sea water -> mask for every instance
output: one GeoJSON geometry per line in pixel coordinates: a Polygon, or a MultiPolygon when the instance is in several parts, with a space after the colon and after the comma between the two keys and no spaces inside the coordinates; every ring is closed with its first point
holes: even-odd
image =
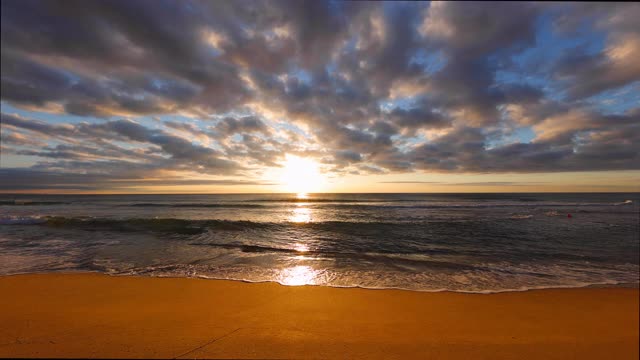
{"type": "Polygon", "coordinates": [[[92,271],[115,275],[190,277],[252,281],[272,281],[287,285],[318,285],[343,287],[394,288],[427,291],[494,292],[559,287],[579,287],[592,285],[637,286],[639,278],[639,193],[582,194],[308,194],[176,195],[0,195],[0,274],[92,271]]]}

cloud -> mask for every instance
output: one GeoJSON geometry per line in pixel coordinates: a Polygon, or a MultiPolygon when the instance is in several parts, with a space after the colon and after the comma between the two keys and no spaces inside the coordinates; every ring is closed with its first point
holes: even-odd
{"type": "Polygon", "coordinates": [[[333,156],[337,159],[336,160],[347,163],[355,163],[359,162],[363,159],[362,158],[361,154],[356,152],[350,151],[339,151],[333,156]]]}
{"type": "Polygon", "coordinates": [[[382,181],[377,183],[397,184],[440,184],[441,182],[421,181],[382,181]]]}
{"type": "Polygon", "coordinates": [[[388,117],[399,127],[410,129],[410,130],[419,129],[440,128],[449,126],[451,122],[446,116],[441,113],[434,111],[434,108],[427,103],[423,103],[409,108],[396,107],[388,113],[388,117]]]}
{"type": "MultiPolygon", "coordinates": [[[[1,121],[3,125],[8,125],[15,128],[40,133],[66,142],[67,144],[44,148],[37,151],[22,150],[15,153],[19,154],[60,159],[78,159],[86,156],[78,156],[79,152],[95,155],[92,159],[97,161],[107,157],[113,158],[118,156],[135,161],[119,161],[126,167],[140,167],[144,168],[155,167],[169,169],[190,169],[194,171],[205,173],[221,173],[233,174],[243,167],[231,160],[222,158],[223,154],[211,148],[196,144],[183,138],[169,134],[161,130],[151,129],[129,120],[114,120],[96,124],[82,123],[75,125],[53,125],[40,121],[2,113],[1,121]],[[110,141],[130,141],[152,146],[146,148],[147,152],[131,151],[115,145],[110,141]],[[105,150],[110,150],[112,154],[107,154],[105,150]],[[101,148],[94,148],[97,143],[101,148]]],[[[94,165],[102,165],[108,168],[108,164],[100,162],[94,165]]],[[[69,163],[70,169],[79,164],[69,163]]]]}
{"type": "Polygon", "coordinates": [[[633,101],[635,88],[611,106],[610,92],[640,82],[639,4],[564,4],[457,2],[399,3],[311,1],[235,1],[231,2],[169,1],[80,1],[46,2],[26,0],[1,2],[2,58],[1,80],[3,157],[14,157],[35,171],[105,174],[124,179],[154,176],[191,176],[195,174],[260,178],[269,167],[278,167],[286,152],[314,158],[333,173],[377,174],[419,172],[540,172],[638,169],[638,104],[633,101]]]}
{"type": "Polygon", "coordinates": [[[525,182],[527,183],[519,182],[510,182],[506,181],[508,182],[474,182],[456,183],[452,183],[447,185],[460,186],[533,186],[541,184],[545,184],[542,182],[525,182]]]}
{"type": "Polygon", "coordinates": [[[477,56],[519,45],[526,45],[534,40],[534,30],[532,26],[538,11],[535,5],[530,3],[480,2],[461,3],[457,2],[436,2],[430,6],[420,28],[420,33],[424,36],[453,52],[465,53],[471,56],[477,56]]]}
{"type": "Polygon", "coordinates": [[[471,186],[533,186],[542,184],[546,184],[543,182],[516,182],[502,181],[498,182],[494,181],[478,182],[462,182],[454,183],[435,181],[382,181],[377,183],[394,184],[427,184],[437,186],[464,186],[462,187],[471,186]]]}
{"type": "Polygon", "coordinates": [[[148,178],[130,178],[124,179],[117,176],[111,176],[107,174],[75,173],[16,168],[5,168],[0,170],[0,191],[31,190],[62,190],[85,191],[105,190],[110,191],[124,191],[134,188],[150,186],[192,186],[197,185],[220,186],[245,186],[249,185],[262,186],[278,185],[270,182],[223,179],[196,179],[164,178],[160,179],[148,178]]]}
{"type": "Polygon", "coordinates": [[[610,89],[618,88],[637,81],[640,77],[640,65],[637,60],[640,55],[640,31],[635,33],[621,34],[614,37],[608,46],[603,52],[594,54],[585,53],[579,50],[566,54],[556,66],[553,74],[560,80],[566,83],[566,90],[570,99],[580,99],[594,95],[610,89]]]}
{"type": "Polygon", "coordinates": [[[243,133],[261,133],[265,134],[268,132],[268,128],[263,121],[253,116],[248,116],[237,119],[229,117],[222,119],[216,126],[214,130],[226,136],[243,133]]]}
{"type": "Polygon", "coordinates": [[[637,20],[640,15],[640,5],[636,3],[618,4],[607,6],[600,4],[588,4],[571,4],[568,8],[556,21],[556,26],[560,31],[569,32],[575,31],[586,22],[592,23],[595,28],[604,30],[607,35],[607,44],[598,52],[589,51],[584,47],[580,47],[569,50],[554,67],[554,76],[563,82],[568,96],[572,99],[578,99],[591,96],[607,90],[617,88],[640,80],[640,65],[637,60],[640,55],[640,27],[637,20]]]}
{"type": "MultiPolygon", "coordinates": [[[[443,172],[451,171],[481,173],[502,172],[516,172],[525,173],[565,171],[614,170],[640,170],[639,119],[637,114],[607,117],[591,117],[583,113],[578,122],[563,118],[550,122],[548,132],[542,132],[543,136],[530,143],[515,143],[493,148],[489,147],[485,136],[481,129],[462,127],[417,147],[408,154],[417,168],[430,171],[443,172]],[[605,127],[615,122],[620,129],[613,131],[605,127]]],[[[541,126],[548,125],[543,122],[541,126]]]]}

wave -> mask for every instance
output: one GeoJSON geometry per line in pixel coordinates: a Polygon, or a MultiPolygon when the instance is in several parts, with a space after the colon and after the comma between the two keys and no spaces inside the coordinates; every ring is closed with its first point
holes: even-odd
{"type": "Polygon", "coordinates": [[[384,209],[388,210],[393,209],[458,209],[462,210],[467,209],[519,208],[543,208],[547,207],[558,208],[607,207],[612,206],[631,205],[633,202],[629,200],[617,203],[550,203],[538,202],[534,203],[530,202],[504,204],[448,204],[444,205],[438,204],[410,204],[412,205],[392,204],[399,202],[418,202],[414,200],[372,201],[340,200],[327,199],[305,200],[300,200],[290,199],[288,200],[251,200],[257,202],[263,202],[274,203],[268,205],[242,202],[238,203],[221,203],[201,204],[197,203],[177,204],[147,203],[139,203],[124,206],[139,207],[158,207],[181,208],[235,208],[258,209],[270,207],[277,207],[276,203],[292,203],[305,204],[311,206],[315,205],[325,207],[330,207],[336,209],[364,209],[362,210],[384,209]]]}
{"type": "Polygon", "coordinates": [[[182,208],[262,208],[266,207],[265,205],[255,204],[233,203],[192,203],[176,204],[154,203],[137,203],[133,204],[125,205],[122,206],[137,207],[159,207],[182,208]]]}
{"type": "Polygon", "coordinates": [[[243,202],[255,202],[259,203],[263,202],[274,203],[272,202],[279,203],[381,203],[404,202],[417,202],[426,201],[423,199],[362,199],[318,198],[277,198],[275,199],[258,199],[246,200],[243,202]]]}
{"type": "MultiPolygon", "coordinates": [[[[487,295],[504,293],[527,292],[541,290],[570,289],[619,287],[622,288],[637,288],[639,284],[626,281],[606,280],[601,281],[577,281],[572,283],[553,285],[524,285],[517,287],[510,287],[500,288],[497,284],[494,288],[482,289],[463,289],[451,287],[423,288],[412,286],[404,285],[386,286],[363,285],[323,284],[304,284],[304,286],[325,287],[343,289],[386,290],[395,290],[425,293],[442,293],[447,292],[451,293],[472,294],[487,295]]],[[[279,280],[256,280],[239,277],[224,277],[212,275],[201,275],[185,276],[182,274],[158,274],[141,272],[129,271],[120,273],[106,274],[112,276],[141,276],[167,278],[194,278],[206,280],[213,280],[236,281],[252,284],[269,283],[275,283],[284,286],[292,286],[286,282],[279,280]]]]}
{"type": "Polygon", "coordinates": [[[527,215],[514,215],[510,216],[510,219],[529,219],[533,217],[533,215],[529,214],[525,214],[527,215]]]}
{"type": "MultiPolygon", "coordinates": [[[[605,279],[592,281],[568,279],[558,284],[526,284],[511,286],[503,286],[499,283],[485,285],[485,288],[463,288],[451,286],[434,286],[411,283],[389,285],[357,284],[340,284],[331,282],[325,283],[308,283],[303,286],[345,289],[384,290],[396,290],[426,293],[440,293],[445,292],[467,294],[489,295],[503,293],[526,292],[541,290],[595,288],[625,288],[638,289],[638,281],[626,280],[605,279]]],[[[185,278],[215,281],[235,281],[250,284],[272,283],[284,286],[298,286],[279,279],[255,279],[240,273],[225,274],[203,273],[194,270],[192,265],[162,265],[121,269],[106,268],[94,265],[94,269],[80,268],[82,267],[53,269],[0,271],[1,276],[37,275],[48,274],[98,274],[113,277],[169,278],[180,279],[185,278]]]]}
{"type": "MultiPolygon", "coordinates": [[[[622,206],[633,205],[633,200],[626,200],[621,202],[605,203],[550,203],[539,200],[533,200],[519,199],[519,203],[491,203],[425,204],[414,204],[427,202],[423,199],[382,199],[378,200],[356,199],[338,199],[322,198],[312,199],[288,198],[286,199],[257,199],[232,202],[210,203],[137,203],[117,205],[123,207],[156,208],[233,208],[258,209],[277,206],[276,203],[290,203],[329,206],[334,208],[367,209],[381,208],[386,209],[472,209],[525,207],[529,208],[552,207],[556,208],[571,207],[593,207],[622,206]],[[415,203],[405,205],[401,203],[415,203]]],[[[73,204],[73,202],[53,201],[9,200],[1,200],[0,206],[42,206],[65,205],[73,204]]]]}
{"type": "Polygon", "coordinates": [[[353,226],[370,226],[380,228],[391,226],[406,226],[406,223],[380,222],[327,221],[319,222],[260,222],[244,220],[193,220],[173,218],[130,218],[120,219],[85,217],[36,216],[20,218],[23,220],[8,220],[4,224],[29,225],[31,224],[62,228],[70,228],[89,231],[142,232],[147,231],[151,232],[172,233],[188,235],[193,235],[205,233],[209,231],[241,231],[264,230],[282,230],[286,228],[310,228],[342,231],[353,230],[353,226]]]}
{"type": "MultiPolygon", "coordinates": [[[[414,226],[422,227],[427,226],[431,229],[440,229],[459,226],[472,227],[477,225],[483,228],[487,225],[485,221],[465,219],[408,219],[404,221],[323,221],[295,222],[283,221],[279,222],[239,220],[203,219],[198,220],[179,218],[146,218],[76,217],[52,216],[34,215],[36,216],[0,216],[0,225],[34,225],[76,229],[90,231],[141,232],[156,232],[194,235],[212,231],[242,231],[265,230],[280,231],[290,229],[305,229],[338,232],[351,233],[359,229],[366,232],[391,231],[399,227],[414,226]]],[[[530,213],[505,215],[505,219],[516,220],[525,220],[535,217],[530,213]]],[[[562,216],[558,211],[548,211],[543,214],[549,216],[562,216]]]]}
{"type": "Polygon", "coordinates": [[[553,206],[557,207],[604,206],[612,206],[629,205],[633,204],[633,200],[626,200],[622,202],[599,202],[591,203],[569,202],[549,202],[539,199],[520,198],[516,200],[518,202],[504,202],[482,203],[484,202],[449,204],[438,204],[439,201],[424,199],[367,199],[305,198],[278,198],[274,199],[260,199],[242,200],[243,203],[325,203],[333,203],[337,206],[343,206],[347,207],[351,206],[394,207],[433,208],[481,208],[522,206],[529,207],[536,207],[553,206]],[[393,203],[426,203],[428,204],[410,205],[393,205],[393,203]],[[429,202],[436,202],[436,204],[429,204],[429,202]]]}
{"type": "MultiPolygon", "coordinates": [[[[330,269],[315,272],[319,277],[303,284],[307,286],[320,286],[338,288],[357,288],[377,290],[403,290],[425,292],[449,292],[483,294],[510,292],[518,292],[547,289],[603,287],[615,287],[638,288],[638,281],[630,278],[612,278],[606,275],[594,279],[570,277],[561,277],[552,282],[521,281],[504,283],[500,278],[491,277],[491,273],[485,273],[486,269],[479,274],[467,271],[462,276],[471,282],[459,283],[449,275],[441,276],[439,280],[437,274],[409,273],[380,273],[375,275],[375,280],[371,281],[370,275],[349,273],[342,274],[330,269]],[[480,284],[472,281],[476,279],[481,279],[480,284]],[[425,277],[435,281],[423,281],[425,277]]],[[[263,270],[242,268],[224,270],[215,266],[210,267],[188,264],[168,264],[120,269],[102,269],[97,271],[113,276],[137,276],[167,278],[195,278],[211,280],[241,281],[248,283],[278,283],[282,285],[292,285],[288,280],[278,275],[281,269],[263,270]]]]}
{"type": "Polygon", "coordinates": [[[276,247],[264,245],[253,245],[238,243],[221,243],[199,242],[193,242],[188,245],[197,246],[203,246],[235,250],[239,250],[245,253],[282,253],[309,256],[329,256],[333,258],[337,257],[355,259],[369,259],[384,260],[398,262],[429,264],[440,267],[449,267],[459,269],[470,269],[474,267],[458,263],[439,261],[433,260],[432,255],[454,254],[457,251],[442,249],[422,249],[419,253],[397,252],[358,252],[341,250],[323,249],[312,249],[302,250],[294,248],[290,248],[276,247]]]}
{"type": "Polygon", "coordinates": [[[226,244],[204,243],[190,243],[190,245],[197,246],[208,246],[221,248],[228,249],[237,249],[242,252],[249,253],[274,253],[272,252],[280,253],[303,254],[311,254],[320,253],[313,251],[299,251],[295,249],[281,248],[266,246],[253,245],[241,244],[232,244],[234,243],[226,244]]]}
{"type": "Polygon", "coordinates": [[[411,225],[422,226],[428,224],[432,226],[439,226],[456,225],[461,223],[470,224],[478,222],[470,220],[439,220],[414,222],[410,221],[401,222],[367,221],[329,221],[295,222],[286,221],[280,222],[263,222],[244,220],[203,219],[199,220],[175,218],[115,218],[81,217],[47,216],[36,215],[38,216],[12,217],[2,218],[5,225],[18,224],[27,225],[31,224],[62,228],[74,228],[82,230],[100,231],[135,232],[145,231],[190,234],[199,234],[211,230],[234,231],[265,230],[279,230],[295,228],[307,229],[330,230],[345,232],[353,232],[356,228],[369,227],[380,230],[392,227],[405,227],[411,225]]]}
{"type": "Polygon", "coordinates": [[[0,225],[23,225],[40,224],[48,222],[46,218],[39,216],[8,216],[4,217],[0,217],[0,225]]]}
{"type": "Polygon", "coordinates": [[[248,221],[206,220],[190,220],[171,218],[141,218],[119,219],[97,218],[78,218],[56,217],[46,217],[44,222],[36,223],[54,227],[74,228],[91,231],[141,232],[145,231],[171,233],[193,235],[203,233],[210,229],[233,231],[240,231],[248,229],[253,229],[264,228],[274,225],[271,223],[264,223],[248,221]]]}
{"type": "Polygon", "coordinates": [[[604,207],[613,206],[632,205],[634,201],[628,200],[624,202],[612,203],[547,203],[541,202],[533,204],[531,203],[516,203],[502,204],[498,203],[490,204],[462,204],[432,205],[428,204],[424,205],[379,205],[357,204],[338,204],[333,207],[360,207],[367,208],[376,207],[388,209],[400,208],[415,209],[479,209],[523,207],[530,208],[559,207],[595,207],[600,206],[604,207]]]}

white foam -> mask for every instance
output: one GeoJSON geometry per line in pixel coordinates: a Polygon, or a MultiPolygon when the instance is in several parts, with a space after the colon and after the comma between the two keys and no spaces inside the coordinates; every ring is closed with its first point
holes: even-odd
{"type": "Polygon", "coordinates": [[[533,215],[528,214],[526,215],[514,215],[510,216],[510,219],[528,219],[533,217],[533,215]]]}
{"type": "Polygon", "coordinates": [[[189,275],[169,273],[165,274],[147,274],[131,271],[127,272],[108,273],[105,275],[118,276],[151,277],[168,278],[194,278],[206,280],[213,280],[236,281],[248,283],[274,283],[286,286],[306,286],[319,287],[342,288],[353,288],[371,290],[397,290],[417,292],[432,293],[449,292],[454,293],[477,294],[492,294],[516,292],[524,292],[536,290],[559,289],[568,289],[598,287],[634,287],[638,286],[638,282],[632,282],[608,280],[589,282],[579,282],[563,284],[533,285],[525,285],[517,287],[494,288],[488,289],[465,289],[444,287],[430,288],[425,288],[405,286],[393,286],[383,285],[379,286],[371,285],[347,284],[323,283],[314,283],[292,284],[273,279],[257,279],[245,278],[238,276],[219,276],[211,274],[198,274],[194,273],[189,275]]]}

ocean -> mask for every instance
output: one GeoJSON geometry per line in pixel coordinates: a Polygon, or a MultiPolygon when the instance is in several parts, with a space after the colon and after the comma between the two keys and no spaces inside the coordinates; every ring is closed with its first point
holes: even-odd
{"type": "Polygon", "coordinates": [[[325,194],[133,195],[0,195],[0,274],[92,271],[114,275],[229,279],[255,282],[272,281],[287,285],[316,285],[342,287],[391,288],[425,291],[449,291],[485,293],[559,287],[608,286],[637,286],[639,279],[639,213],[640,193],[506,193],[502,194],[325,194]]]}

